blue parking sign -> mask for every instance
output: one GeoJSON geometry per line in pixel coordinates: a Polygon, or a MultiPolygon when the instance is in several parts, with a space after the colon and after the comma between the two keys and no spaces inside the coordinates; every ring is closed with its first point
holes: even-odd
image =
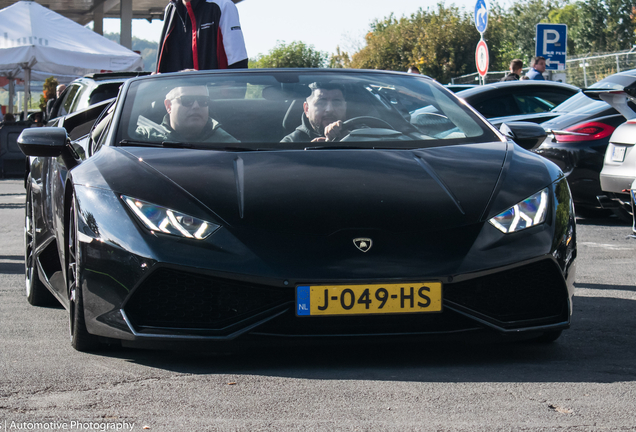
{"type": "Polygon", "coordinates": [[[563,24],[536,24],[536,56],[543,56],[546,60],[546,70],[565,70],[567,42],[567,25],[563,24]]]}
{"type": "Polygon", "coordinates": [[[474,14],[474,22],[477,29],[479,33],[483,34],[487,28],[488,16],[488,10],[486,0],[477,0],[475,5],[474,14]]]}

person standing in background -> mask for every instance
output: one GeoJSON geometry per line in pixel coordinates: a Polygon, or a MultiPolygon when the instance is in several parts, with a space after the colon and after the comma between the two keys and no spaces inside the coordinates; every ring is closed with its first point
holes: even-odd
{"type": "Polygon", "coordinates": [[[171,0],[165,9],[164,22],[159,44],[156,73],[175,72],[187,69],[202,70],[236,68],[248,68],[248,58],[239,19],[238,11],[234,3],[230,0],[171,0]]]}
{"type": "Polygon", "coordinates": [[[46,106],[46,119],[49,120],[51,115],[52,108],[55,103],[60,97],[63,92],[66,88],[67,87],[65,84],[61,84],[56,87],[56,93],[54,98],[48,100],[46,106]]]}
{"type": "Polygon", "coordinates": [[[545,80],[543,73],[546,69],[546,60],[543,56],[540,56],[532,58],[531,63],[531,67],[529,71],[528,71],[526,75],[529,79],[534,80],[545,80]]]}
{"type": "Polygon", "coordinates": [[[515,59],[511,61],[511,62],[509,67],[510,71],[505,77],[500,80],[503,81],[509,81],[520,80],[520,76],[523,68],[523,61],[519,59],[515,59]]]}

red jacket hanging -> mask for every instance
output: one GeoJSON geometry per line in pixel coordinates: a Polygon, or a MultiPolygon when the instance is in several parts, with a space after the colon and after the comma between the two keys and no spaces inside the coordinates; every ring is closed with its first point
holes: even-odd
{"type": "Polygon", "coordinates": [[[179,0],[171,0],[165,11],[164,20],[157,60],[157,72],[174,72],[187,69],[205,70],[209,69],[246,68],[248,62],[243,35],[240,25],[237,8],[231,0],[193,0],[185,5],[179,0]]]}

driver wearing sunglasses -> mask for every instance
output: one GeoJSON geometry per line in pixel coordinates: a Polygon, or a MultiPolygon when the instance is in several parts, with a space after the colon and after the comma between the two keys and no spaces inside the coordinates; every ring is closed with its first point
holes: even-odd
{"type": "Polygon", "coordinates": [[[217,142],[226,143],[239,141],[223,130],[217,121],[209,117],[209,94],[206,86],[196,85],[198,86],[180,86],[173,89],[166,95],[164,103],[167,113],[163,120],[162,125],[166,133],[158,137],[156,131],[145,130],[139,127],[137,132],[152,140],[156,140],[180,142],[217,142]]]}

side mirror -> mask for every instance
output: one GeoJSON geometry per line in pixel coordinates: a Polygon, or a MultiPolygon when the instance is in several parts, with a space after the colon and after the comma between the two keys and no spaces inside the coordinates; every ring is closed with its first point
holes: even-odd
{"type": "Polygon", "coordinates": [[[18,138],[17,143],[23,153],[29,157],[62,157],[65,164],[69,169],[77,165],[77,158],[75,153],[70,144],[70,140],[65,129],[60,127],[38,127],[24,129],[18,138]]]}
{"type": "Polygon", "coordinates": [[[50,127],[39,127],[37,128],[30,128],[24,129],[18,138],[17,142],[21,150],[26,156],[41,157],[55,157],[60,156],[70,141],[64,128],[50,127]]]}
{"type": "Polygon", "coordinates": [[[547,133],[544,128],[537,124],[528,122],[507,122],[502,124],[498,127],[502,133],[526,150],[534,150],[540,146],[547,136],[547,133]]]}

